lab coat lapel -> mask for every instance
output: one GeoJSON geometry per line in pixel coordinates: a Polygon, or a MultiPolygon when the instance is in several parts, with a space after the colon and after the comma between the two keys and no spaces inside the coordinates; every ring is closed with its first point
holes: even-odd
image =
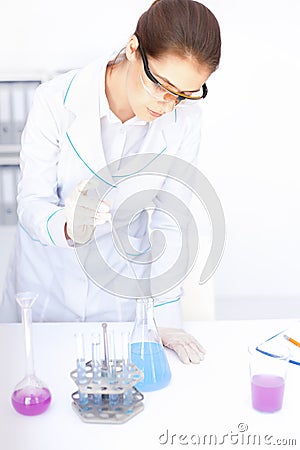
{"type": "Polygon", "coordinates": [[[71,146],[84,165],[88,167],[91,172],[91,176],[101,170],[101,174],[106,182],[113,185],[113,180],[109,171],[102,168],[106,167],[106,161],[104,155],[101,137],[100,117],[99,108],[99,92],[101,80],[101,61],[97,60],[78,72],[73,79],[69,87],[65,100],[65,106],[71,113],[72,118],[66,131],[67,137],[71,146]]]}
{"type": "MultiPolygon", "coordinates": [[[[107,164],[105,158],[102,144],[101,135],[99,104],[99,94],[101,69],[104,62],[97,60],[78,72],[73,79],[69,87],[65,100],[65,106],[72,114],[72,118],[67,129],[67,136],[71,146],[81,160],[90,169],[91,174],[96,173],[101,169],[101,176],[109,185],[114,185],[114,180],[137,172],[144,167],[137,167],[134,158],[125,158],[118,168],[111,167],[106,169],[107,164]]],[[[152,153],[158,156],[167,150],[169,137],[172,137],[173,127],[175,123],[174,114],[170,113],[159,120],[152,122],[146,137],[138,154],[152,153]]]]}

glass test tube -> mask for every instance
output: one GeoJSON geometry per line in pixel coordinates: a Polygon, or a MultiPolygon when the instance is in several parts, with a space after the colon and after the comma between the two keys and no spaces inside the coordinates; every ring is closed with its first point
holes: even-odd
{"type": "MultiPolygon", "coordinates": [[[[101,361],[100,340],[100,335],[96,333],[95,333],[93,334],[92,335],[92,363],[93,381],[96,385],[101,383],[101,361]]],[[[98,405],[101,404],[102,400],[102,395],[100,394],[94,394],[93,396],[93,400],[94,404],[98,405]]]]}
{"type": "Polygon", "coordinates": [[[107,377],[108,376],[109,364],[109,354],[108,343],[107,328],[107,324],[105,323],[102,324],[103,332],[103,344],[102,351],[103,353],[101,359],[101,372],[103,377],[107,377]]]}
{"type": "MultiPolygon", "coordinates": [[[[76,341],[77,357],[76,365],[77,367],[77,380],[79,384],[84,384],[87,382],[86,371],[85,354],[84,341],[84,337],[83,333],[79,333],[81,332],[75,334],[76,341]]],[[[88,395],[87,393],[83,393],[79,391],[79,404],[82,405],[86,405],[88,402],[88,395]]]]}
{"type": "MultiPolygon", "coordinates": [[[[117,383],[117,379],[116,360],[116,356],[115,339],[115,335],[113,330],[110,330],[108,335],[109,337],[109,350],[111,357],[111,359],[109,367],[109,375],[110,381],[109,381],[112,386],[117,383]]],[[[109,397],[109,402],[111,406],[114,406],[118,404],[119,400],[119,395],[117,394],[110,394],[109,397]]]]}
{"type": "MultiPolygon", "coordinates": [[[[122,362],[123,376],[124,382],[125,384],[130,383],[129,375],[130,373],[131,356],[130,333],[131,332],[122,332],[121,337],[122,335],[122,362]]],[[[124,392],[123,397],[123,404],[126,405],[131,405],[133,400],[132,392],[132,388],[131,388],[124,392]]]]}

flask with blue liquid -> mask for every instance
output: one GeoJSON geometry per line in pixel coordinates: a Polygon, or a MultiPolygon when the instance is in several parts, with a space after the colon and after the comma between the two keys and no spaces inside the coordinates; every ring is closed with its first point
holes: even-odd
{"type": "Polygon", "coordinates": [[[142,392],[157,390],[163,388],[169,384],[171,377],[171,373],[167,358],[156,326],[153,314],[153,298],[147,298],[145,299],[137,299],[136,310],[136,317],[134,326],[131,335],[131,355],[132,363],[136,365],[144,374],[144,379],[135,386],[142,392]]]}

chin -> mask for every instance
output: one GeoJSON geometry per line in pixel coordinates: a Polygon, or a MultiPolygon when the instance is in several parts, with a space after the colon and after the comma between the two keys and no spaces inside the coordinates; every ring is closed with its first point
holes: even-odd
{"type": "Polygon", "coordinates": [[[155,118],[150,116],[150,115],[144,112],[143,113],[141,112],[137,112],[136,115],[138,118],[139,119],[147,122],[151,122],[156,119],[155,118]]]}
{"type": "Polygon", "coordinates": [[[164,114],[158,114],[156,111],[157,108],[151,108],[147,105],[137,105],[137,107],[132,109],[134,113],[139,119],[147,122],[151,122],[157,119],[163,115],[164,114]]]}

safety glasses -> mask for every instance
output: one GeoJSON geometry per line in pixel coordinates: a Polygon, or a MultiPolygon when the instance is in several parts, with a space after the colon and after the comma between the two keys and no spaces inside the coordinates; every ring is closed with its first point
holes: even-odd
{"type": "Polygon", "coordinates": [[[185,100],[185,103],[192,103],[192,101],[197,100],[203,99],[207,96],[208,90],[206,84],[204,83],[199,91],[193,92],[190,96],[180,92],[176,92],[159,82],[150,71],[147,58],[143,49],[139,43],[139,49],[142,59],[143,63],[144,71],[148,79],[152,83],[146,83],[141,75],[140,78],[141,82],[145,90],[152,96],[156,98],[161,101],[165,101],[169,102],[173,101],[176,105],[181,102],[185,100]]]}

